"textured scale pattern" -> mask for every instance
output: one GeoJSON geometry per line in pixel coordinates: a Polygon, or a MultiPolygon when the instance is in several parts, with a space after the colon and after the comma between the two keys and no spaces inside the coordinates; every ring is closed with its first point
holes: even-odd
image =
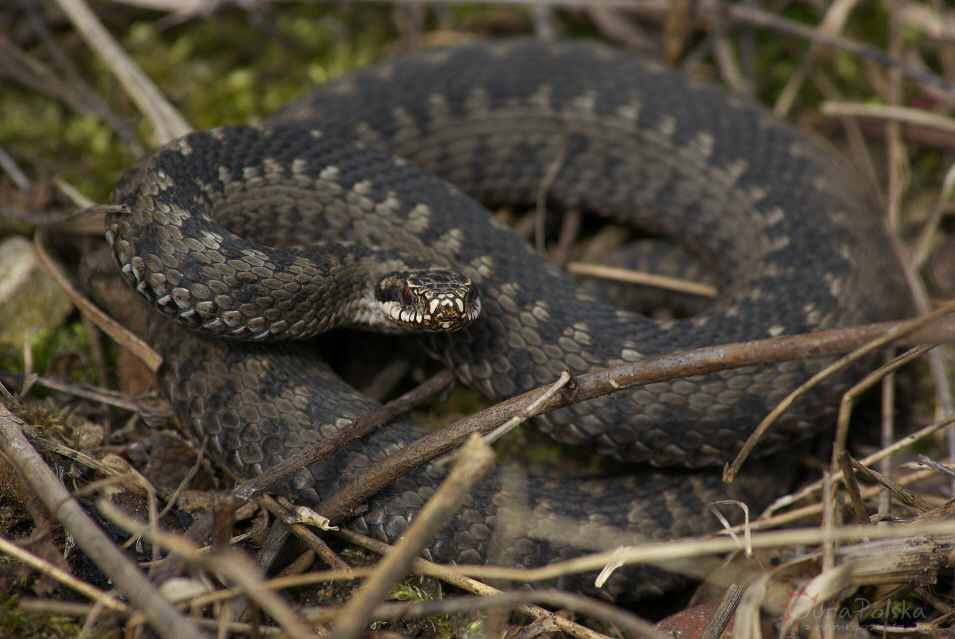
{"type": "MultiPolygon", "coordinates": [[[[459,332],[421,337],[429,349],[481,393],[498,400],[552,381],[565,369],[581,372],[677,350],[886,319],[898,315],[902,285],[874,205],[832,153],[753,105],[613,49],[586,43],[549,44],[522,40],[424,52],[357,72],[292,102],[262,128],[232,127],[190,135],[146,157],[123,178],[112,199],[131,210],[111,218],[107,235],[127,280],[161,311],[191,329],[156,319],[152,339],[166,358],[165,387],[184,425],[211,438],[218,457],[241,473],[254,474],[375,405],[336,378],[309,345],[251,344],[218,338],[267,339],[308,336],[348,322],[361,304],[359,272],[383,273],[405,264],[460,268],[475,282],[482,296],[482,316],[459,332]],[[659,321],[617,310],[583,292],[465,194],[489,206],[533,206],[544,178],[557,165],[546,203],[556,212],[574,209],[678,239],[712,269],[721,296],[707,311],[688,320],[659,321]]],[[[554,412],[540,422],[549,435],[621,461],[628,472],[571,482],[503,470],[482,486],[429,551],[434,560],[534,565],[601,546],[692,534],[718,526],[705,505],[729,495],[759,501],[768,498],[765,476],[722,488],[711,466],[729,458],[771,406],[824,364],[817,361],[747,369],[648,386],[554,412]],[[683,468],[650,472],[645,463],[683,468]]],[[[289,488],[312,502],[417,435],[413,425],[400,421],[335,458],[300,474],[289,488]]],[[[402,479],[374,499],[350,524],[383,539],[395,539],[432,491],[441,473],[426,467],[402,479]]],[[[852,377],[847,375],[805,398],[765,437],[764,454],[829,425],[835,399],[852,377]]],[[[605,590],[610,596],[647,594],[667,587],[668,578],[625,569],[605,590]]],[[[560,585],[585,588],[575,576],[560,585]]]]}

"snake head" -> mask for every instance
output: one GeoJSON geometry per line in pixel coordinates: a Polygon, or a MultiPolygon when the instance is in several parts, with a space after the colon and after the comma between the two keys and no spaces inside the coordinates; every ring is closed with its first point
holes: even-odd
{"type": "Polygon", "coordinates": [[[421,331],[442,332],[458,330],[479,316],[481,307],[477,289],[468,276],[453,270],[414,270],[390,273],[381,278],[375,289],[375,299],[378,307],[387,318],[401,326],[421,331]]]}

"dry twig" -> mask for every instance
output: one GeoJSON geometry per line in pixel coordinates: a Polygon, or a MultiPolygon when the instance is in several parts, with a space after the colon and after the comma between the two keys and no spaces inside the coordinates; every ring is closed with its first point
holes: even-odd
{"type": "Polygon", "coordinates": [[[472,488],[490,474],[494,467],[494,456],[490,448],[478,437],[474,436],[457,454],[449,475],[431,498],[426,503],[409,527],[380,564],[376,572],[351,599],[346,606],[336,618],[332,638],[337,639],[350,639],[358,635],[372,608],[382,600],[392,585],[406,574],[415,558],[459,507],[472,488]]]}
{"type": "Polygon", "coordinates": [[[160,595],[139,570],[108,538],[84,511],[29,443],[22,432],[30,428],[0,404],[0,449],[17,469],[22,479],[41,500],[53,515],[74,537],[81,548],[116,585],[137,609],[145,615],[154,629],[162,636],[173,638],[199,638],[201,634],[165,598],[160,595]]]}

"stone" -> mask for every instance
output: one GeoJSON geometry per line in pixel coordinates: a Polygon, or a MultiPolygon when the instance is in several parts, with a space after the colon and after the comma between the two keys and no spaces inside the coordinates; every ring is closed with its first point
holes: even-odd
{"type": "Polygon", "coordinates": [[[42,329],[54,329],[61,325],[74,307],[65,292],[41,270],[33,254],[31,242],[22,236],[11,236],[0,241],[0,345],[21,349],[27,335],[42,329]]]}

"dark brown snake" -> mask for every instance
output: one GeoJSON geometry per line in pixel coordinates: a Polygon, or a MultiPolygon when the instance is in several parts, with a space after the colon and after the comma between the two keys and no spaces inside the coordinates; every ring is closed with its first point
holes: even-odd
{"type": "MultiPolygon", "coordinates": [[[[164,387],[181,421],[199,436],[210,435],[214,455],[243,475],[253,475],[376,406],[335,376],[308,342],[252,343],[259,339],[306,336],[350,321],[331,305],[346,289],[325,276],[352,277],[352,265],[419,263],[458,268],[475,280],[483,302],[482,316],[460,331],[420,338],[433,355],[454,368],[460,379],[494,401],[552,382],[564,370],[583,372],[672,351],[882,320],[898,315],[902,287],[877,210],[858,180],[826,149],[746,100],[598,44],[516,41],[422,52],[360,71],[294,101],[261,127],[230,127],[185,136],[142,159],[125,175],[111,199],[129,210],[110,218],[108,238],[130,284],[180,324],[207,328],[205,336],[161,318],[153,323],[153,342],[165,358],[164,387]],[[591,298],[462,192],[489,207],[534,205],[548,172],[557,169],[546,195],[549,211],[577,210],[679,241],[700,256],[718,282],[720,297],[707,311],[690,319],[661,321],[624,312],[591,298]],[[340,247],[309,243],[341,239],[340,247]]],[[[723,488],[711,467],[728,459],[770,407],[824,364],[810,361],[740,370],[638,388],[550,413],[539,425],[553,437],[620,461],[608,476],[566,479],[501,470],[481,486],[427,552],[433,560],[532,566],[599,548],[697,533],[718,527],[706,504],[727,497],[765,499],[765,480],[723,488]],[[516,504],[530,512],[504,512],[516,504]]],[[[416,426],[400,420],[347,451],[294,477],[290,489],[311,504],[420,434],[416,426]]],[[[444,474],[428,466],[400,479],[360,510],[348,525],[384,540],[396,539],[444,474]]],[[[849,373],[798,402],[762,441],[765,454],[829,426],[837,396],[853,378],[849,373]]],[[[666,578],[645,581],[643,572],[624,570],[607,591],[611,596],[638,596],[667,587],[666,578]]],[[[587,589],[585,579],[572,576],[560,585],[587,589]]]]}

